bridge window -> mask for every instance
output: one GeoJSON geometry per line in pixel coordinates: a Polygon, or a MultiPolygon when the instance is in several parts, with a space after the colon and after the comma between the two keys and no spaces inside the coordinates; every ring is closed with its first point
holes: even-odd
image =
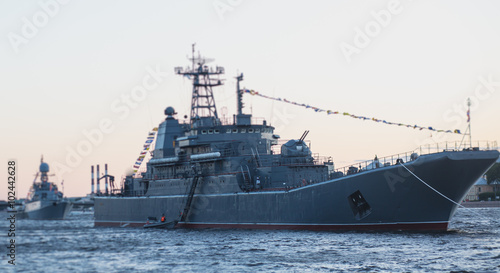
{"type": "Polygon", "coordinates": [[[248,129],[249,134],[250,133],[253,133],[254,131],[254,129],[248,129]]]}
{"type": "Polygon", "coordinates": [[[232,132],[234,133],[238,133],[238,129],[233,129],[232,132]]]}
{"type": "Polygon", "coordinates": [[[241,129],[241,133],[246,133],[246,129],[241,129]]]}

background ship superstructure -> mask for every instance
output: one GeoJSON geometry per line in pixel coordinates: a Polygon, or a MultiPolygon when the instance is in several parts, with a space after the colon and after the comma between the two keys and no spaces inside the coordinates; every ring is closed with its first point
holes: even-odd
{"type": "Polygon", "coordinates": [[[24,218],[38,220],[48,220],[65,219],[71,211],[72,206],[71,202],[63,198],[63,193],[60,191],[55,183],[49,181],[49,165],[44,162],[42,157],[39,169],[32,186],[29,191],[28,196],[23,205],[23,209],[19,213],[19,218],[24,218]],[[40,182],[35,181],[40,174],[40,182]]]}

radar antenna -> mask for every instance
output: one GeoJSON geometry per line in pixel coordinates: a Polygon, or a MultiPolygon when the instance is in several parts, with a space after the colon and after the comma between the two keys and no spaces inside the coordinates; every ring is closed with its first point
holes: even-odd
{"type": "Polygon", "coordinates": [[[218,66],[214,69],[207,66],[206,63],[213,61],[213,59],[203,58],[198,52],[198,57],[195,57],[195,44],[192,44],[192,55],[190,59],[193,66],[185,68],[185,70],[181,67],[176,67],[175,72],[192,80],[193,84],[191,111],[190,119],[192,127],[209,126],[219,125],[220,123],[214,99],[212,87],[223,85],[222,80],[210,78],[213,76],[224,74],[224,68],[218,66]]]}

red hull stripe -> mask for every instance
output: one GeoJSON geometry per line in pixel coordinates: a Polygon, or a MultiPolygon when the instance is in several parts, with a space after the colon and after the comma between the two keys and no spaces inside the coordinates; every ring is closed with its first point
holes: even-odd
{"type": "MultiPolygon", "coordinates": [[[[253,229],[276,230],[302,230],[325,231],[359,230],[396,230],[435,231],[445,231],[448,227],[448,222],[427,222],[423,223],[399,223],[377,224],[347,224],[340,225],[330,224],[318,225],[310,224],[312,225],[290,224],[233,224],[229,223],[225,224],[207,223],[178,223],[176,228],[211,228],[234,229],[253,229]]],[[[146,223],[107,222],[101,221],[103,222],[95,222],[95,226],[133,227],[141,227],[146,223]]]]}

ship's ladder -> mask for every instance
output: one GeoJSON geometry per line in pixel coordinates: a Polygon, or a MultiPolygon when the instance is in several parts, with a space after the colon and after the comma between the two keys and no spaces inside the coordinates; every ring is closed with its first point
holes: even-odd
{"type": "Polygon", "coordinates": [[[186,218],[189,212],[192,202],[195,191],[200,177],[199,175],[196,175],[193,179],[191,186],[186,202],[186,204],[183,211],[181,215],[180,221],[185,221],[186,218]]]}
{"type": "Polygon", "coordinates": [[[246,172],[240,164],[241,172],[243,177],[244,183],[244,187],[246,190],[250,190],[251,189],[253,185],[252,186],[250,171],[247,165],[245,166],[246,168],[246,172]]]}
{"type": "Polygon", "coordinates": [[[262,165],[261,166],[260,156],[256,147],[255,152],[254,151],[253,147],[252,149],[251,147],[251,151],[256,163],[257,167],[261,167],[262,165]]]}

